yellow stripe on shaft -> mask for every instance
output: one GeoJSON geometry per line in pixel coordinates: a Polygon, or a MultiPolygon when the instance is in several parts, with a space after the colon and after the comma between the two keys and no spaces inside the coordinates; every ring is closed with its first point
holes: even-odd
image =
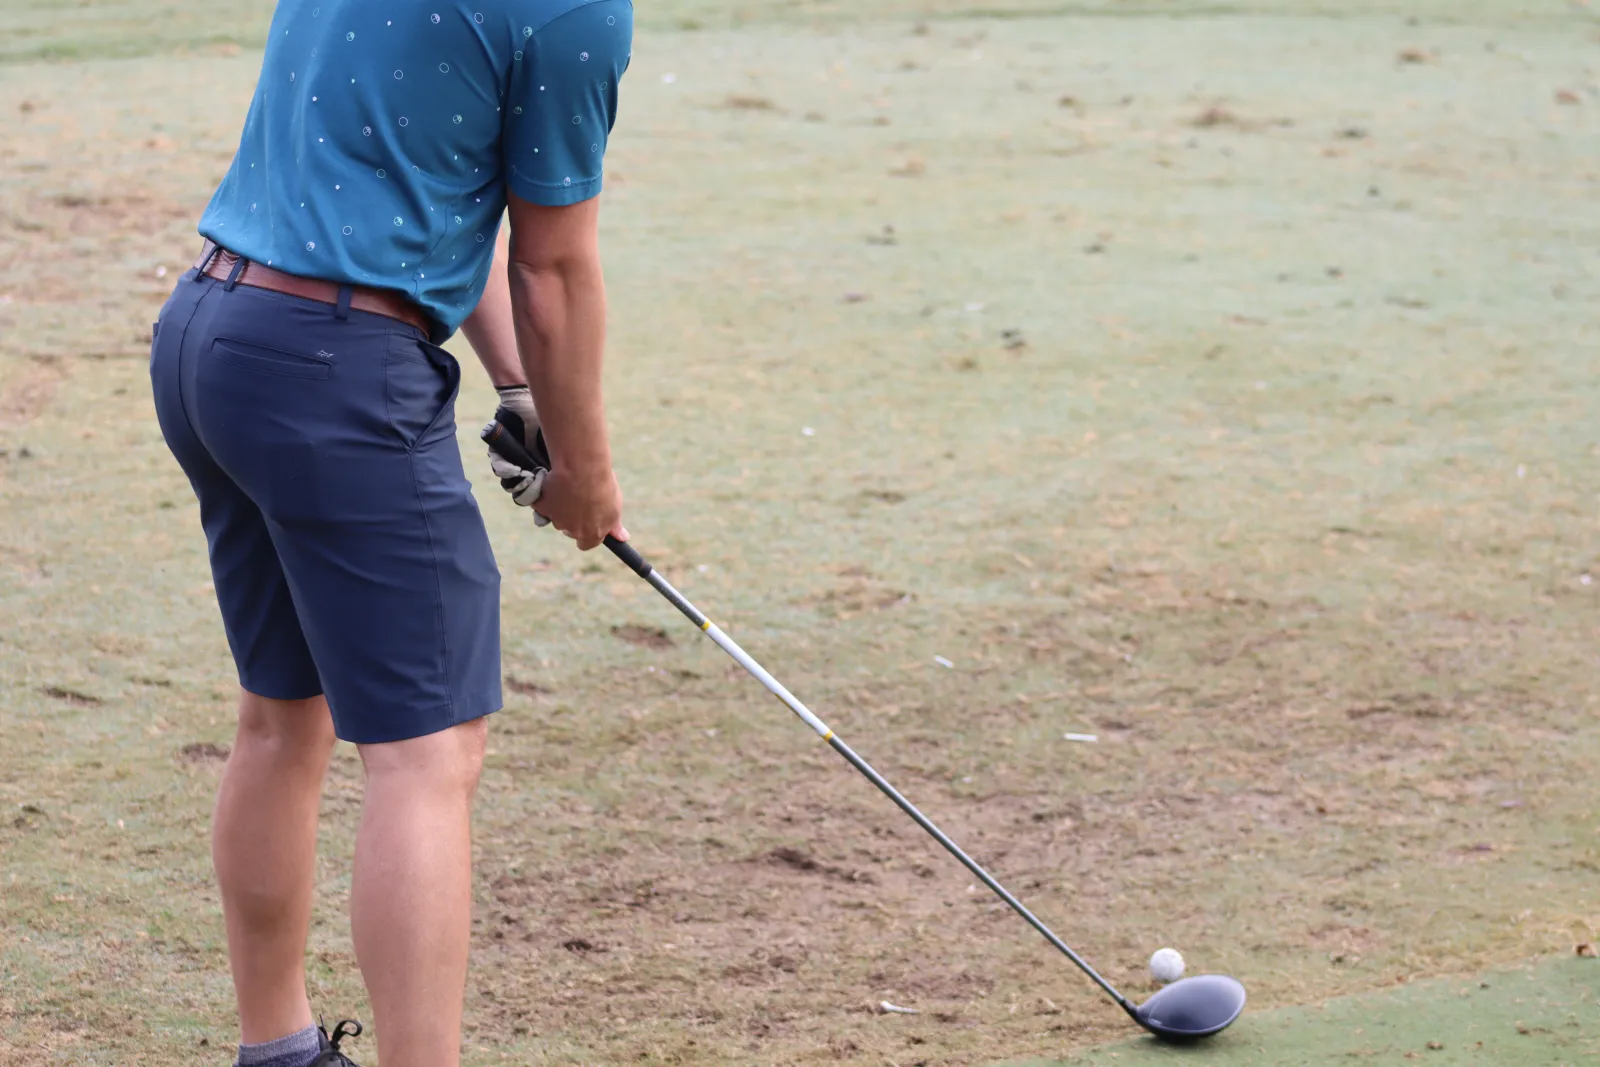
{"type": "Polygon", "coordinates": [[[708,631],[712,624],[708,618],[701,626],[702,631],[708,631]]]}
{"type": "Polygon", "coordinates": [[[834,737],[834,733],[830,728],[823,736],[823,741],[830,741],[834,737]]]}

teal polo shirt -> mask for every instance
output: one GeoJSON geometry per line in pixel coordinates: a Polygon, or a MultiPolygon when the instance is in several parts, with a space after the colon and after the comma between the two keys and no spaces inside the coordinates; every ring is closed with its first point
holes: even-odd
{"type": "Polygon", "coordinates": [[[618,84],[630,58],[633,16],[631,0],[280,0],[274,13],[262,68],[236,156],[200,221],[200,234],[248,259],[300,276],[400,290],[431,314],[436,342],[450,336],[476,305],[486,280],[508,191],[536,204],[561,207],[593,197],[601,191],[603,155],[617,112],[618,84]]]}

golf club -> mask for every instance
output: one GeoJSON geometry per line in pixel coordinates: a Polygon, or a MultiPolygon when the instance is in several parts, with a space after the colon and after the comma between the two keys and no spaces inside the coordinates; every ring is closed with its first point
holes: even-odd
{"type": "MultiPolygon", "coordinates": [[[[630,545],[608,536],[604,543],[609,550],[664,597],[815,732],[1106,993],[1141,1027],[1161,1038],[1181,1041],[1207,1037],[1224,1029],[1239,1017],[1247,996],[1241,983],[1229,976],[1208,974],[1181,979],[1164,987],[1141,1004],[1133,1004],[962,849],[757,662],[681,594],[630,545]]],[[[523,444],[520,433],[512,433],[499,423],[504,414],[500,413],[483,429],[482,438],[504,458],[527,470],[550,469],[541,436],[536,437],[535,448],[542,455],[537,461],[523,444]]]]}

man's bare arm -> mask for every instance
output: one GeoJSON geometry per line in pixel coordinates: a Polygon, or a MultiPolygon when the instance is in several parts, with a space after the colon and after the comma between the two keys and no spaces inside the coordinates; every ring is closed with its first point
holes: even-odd
{"type": "Polygon", "coordinates": [[[598,198],[559,208],[537,205],[509,196],[511,229],[508,287],[516,342],[554,466],[545,483],[537,509],[587,551],[609,534],[627,539],[621,523],[621,495],[613,475],[601,385],[606,305],[598,242],[598,198]]]}
{"type": "Polygon", "coordinates": [[[462,330],[496,388],[524,384],[526,379],[518,352],[507,273],[509,257],[509,240],[503,230],[496,246],[488,281],[478,304],[462,325],[462,330]]]}

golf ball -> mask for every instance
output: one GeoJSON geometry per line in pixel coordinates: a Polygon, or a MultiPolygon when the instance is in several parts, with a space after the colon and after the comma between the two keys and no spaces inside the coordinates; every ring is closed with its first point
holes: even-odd
{"type": "Polygon", "coordinates": [[[1150,957],[1149,965],[1152,976],[1163,984],[1175,981],[1183,976],[1185,964],[1183,958],[1179,952],[1171,948],[1161,948],[1150,957]]]}

